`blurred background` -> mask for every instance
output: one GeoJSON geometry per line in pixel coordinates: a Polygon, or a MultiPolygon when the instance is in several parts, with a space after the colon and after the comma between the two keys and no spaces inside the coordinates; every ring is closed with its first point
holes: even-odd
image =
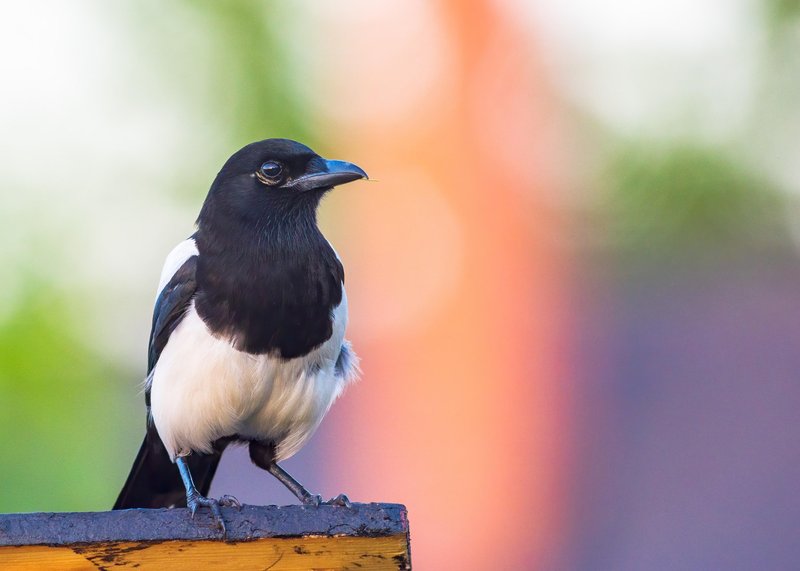
{"type": "MultiPolygon", "coordinates": [[[[793,0],[420,1],[124,2],[38,0],[8,4],[0,21],[0,278],[0,511],[104,510],[112,505],[143,435],[144,407],[141,392],[154,291],[165,254],[188,234],[215,172],[233,151],[254,140],[275,136],[298,138],[326,156],[357,162],[379,183],[346,186],[325,199],[320,222],[347,267],[352,339],[362,358],[363,377],[336,405],[309,446],[285,464],[301,481],[328,497],[344,491],[357,501],[403,502],[410,508],[413,560],[419,569],[551,569],[562,570],[790,569],[800,564],[800,424],[800,264],[800,2],[793,0]]],[[[293,497],[237,450],[227,453],[212,491],[252,503],[293,503],[293,497]]]]}

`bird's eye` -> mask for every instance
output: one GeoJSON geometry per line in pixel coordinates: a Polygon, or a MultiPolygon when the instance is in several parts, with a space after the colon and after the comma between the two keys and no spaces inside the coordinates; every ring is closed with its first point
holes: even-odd
{"type": "Polygon", "coordinates": [[[257,174],[259,179],[266,184],[273,185],[280,183],[282,181],[284,168],[281,164],[275,161],[268,161],[262,164],[257,174]]]}

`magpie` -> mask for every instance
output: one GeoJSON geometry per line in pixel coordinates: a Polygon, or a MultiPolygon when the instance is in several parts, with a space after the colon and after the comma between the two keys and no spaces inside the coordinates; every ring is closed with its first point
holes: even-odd
{"type": "MultiPolygon", "coordinates": [[[[320,505],[322,498],[309,492],[277,463],[295,454],[314,432],[335,400],[357,375],[359,362],[344,334],[348,319],[343,267],[339,257],[318,228],[316,214],[321,199],[332,187],[368,177],[362,168],[348,162],[324,159],[305,145],[286,139],[268,139],[245,146],[228,159],[217,175],[202,206],[193,235],[173,249],[167,257],[158,286],[149,344],[145,397],[147,413],[146,435],[113,509],[173,507],[189,507],[193,517],[199,506],[209,507],[218,525],[225,529],[219,505],[239,505],[234,497],[208,498],[208,490],[225,447],[233,443],[248,444],[251,461],[281,481],[305,505],[320,505]]],[[[342,493],[326,503],[349,506],[349,499],[342,493]]]]}

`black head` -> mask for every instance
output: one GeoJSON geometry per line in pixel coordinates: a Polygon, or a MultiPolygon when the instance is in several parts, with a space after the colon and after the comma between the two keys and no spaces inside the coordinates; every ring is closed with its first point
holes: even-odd
{"type": "Polygon", "coordinates": [[[323,194],[335,186],[360,179],[366,179],[367,175],[361,168],[348,162],[323,159],[308,147],[290,139],[267,139],[247,145],[229,158],[216,177],[199,217],[200,225],[210,217],[231,215],[245,219],[262,218],[271,214],[280,214],[290,211],[314,210],[323,194]]]}

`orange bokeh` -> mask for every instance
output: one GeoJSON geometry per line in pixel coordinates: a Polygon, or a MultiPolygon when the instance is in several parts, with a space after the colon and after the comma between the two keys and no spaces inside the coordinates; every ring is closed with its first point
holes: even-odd
{"type": "MultiPolygon", "coordinates": [[[[531,58],[531,47],[496,4],[488,2],[448,2],[427,13],[438,38],[430,57],[440,65],[433,77],[423,74],[425,97],[412,85],[405,100],[397,93],[399,76],[415,82],[415,70],[427,62],[401,58],[365,70],[373,96],[381,97],[381,85],[392,88],[393,114],[349,116],[330,132],[345,135],[331,143],[347,157],[356,157],[379,182],[347,194],[350,228],[338,230],[342,256],[347,262],[352,335],[363,358],[364,380],[339,402],[322,437],[335,448],[330,464],[358,499],[403,501],[410,509],[414,563],[422,569],[518,568],[523,562],[544,561],[563,532],[561,484],[565,471],[567,438],[563,353],[566,313],[567,265],[557,237],[563,225],[546,198],[558,190],[552,166],[560,152],[551,126],[557,112],[531,58]]],[[[380,35],[383,25],[336,37],[343,51],[392,53],[391,39],[380,35]]],[[[332,83],[330,107],[345,106],[332,83]]]]}

